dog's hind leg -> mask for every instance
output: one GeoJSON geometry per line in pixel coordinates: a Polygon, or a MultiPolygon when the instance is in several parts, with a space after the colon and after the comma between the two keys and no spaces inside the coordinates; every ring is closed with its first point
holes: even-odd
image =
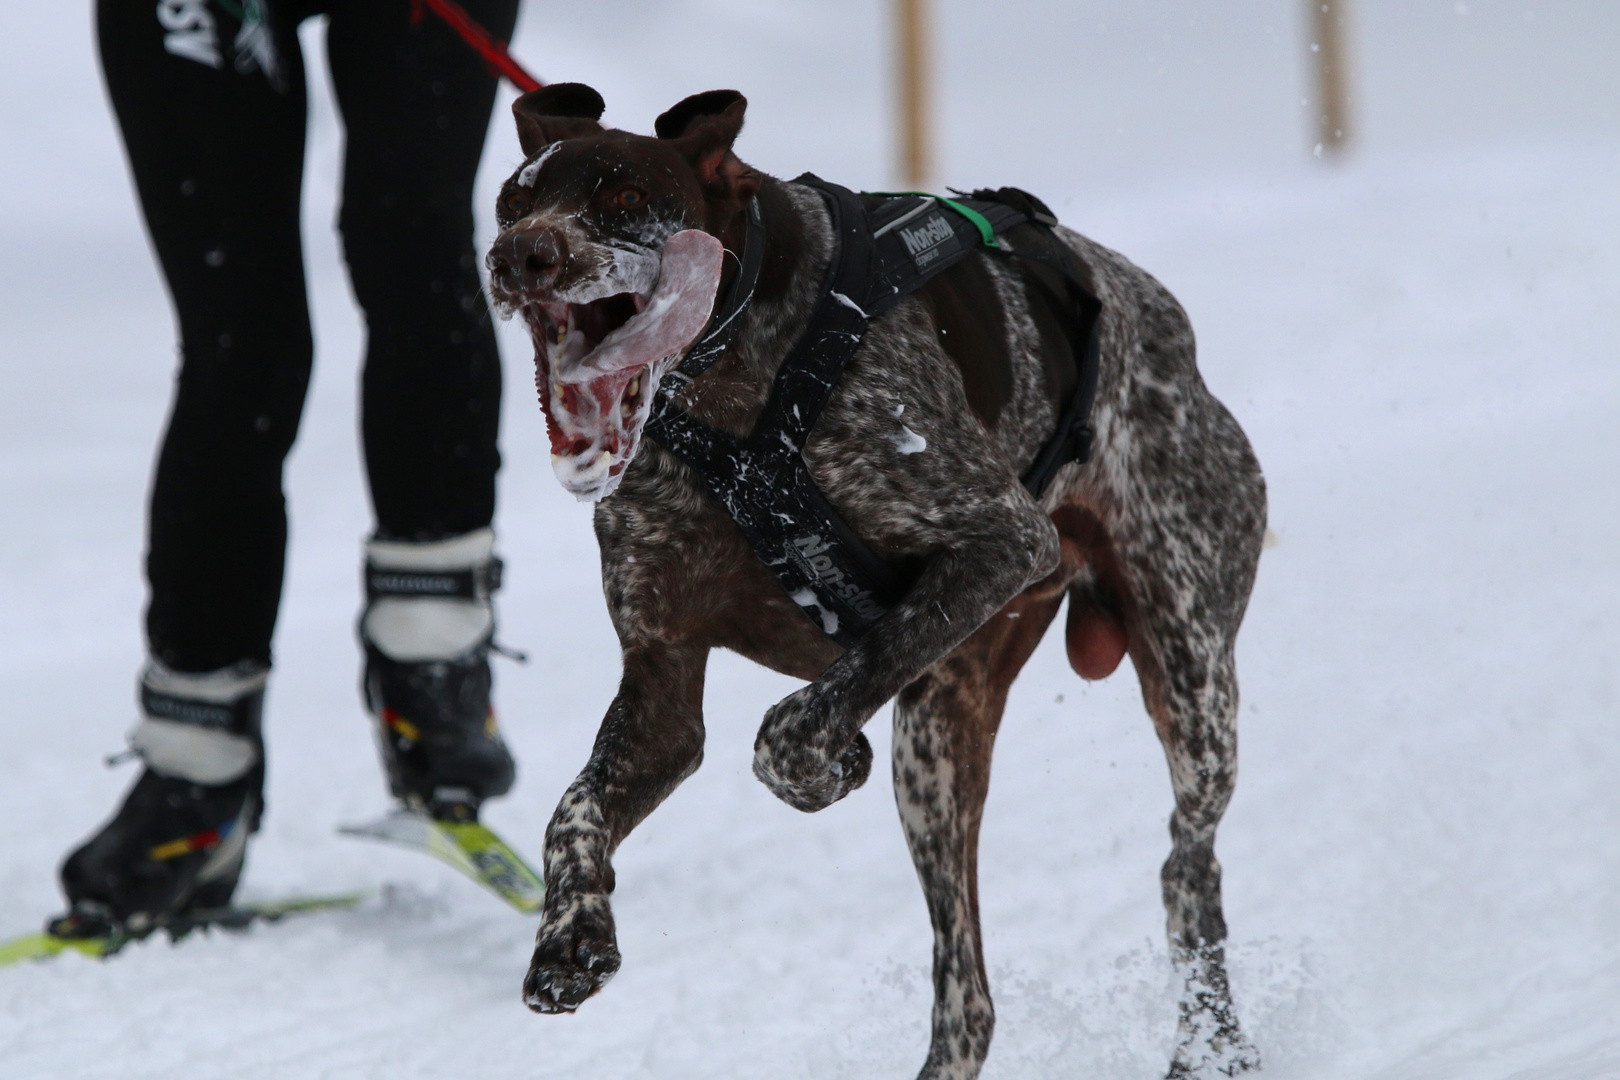
{"type": "Polygon", "coordinates": [[[1038,586],[1021,596],[900,693],[894,711],[893,767],[895,794],[904,830],[925,896],[934,933],[933,964],[934,998],[930,1050],[918,1080],[972,1080],[978,1073],[988,1051],[994,1019],[982,956],[976,875],[979,828],[988,785],[992,748],[1009,687],[1061,604],[1063,591],[1060,584],[1044,591],[1038,586]]]}
{"type": "Polygon", "coordinates": [[[1172,959],[1182,986],[1178,1043],[1168,1074],[1169,1078],[1233,1076],[1259,1067],[1259,1054],[1239,1030],[1225,971],[1224,943],[1227,933],[1221,902],[1221,869],[1214,852],[1216,829],[1233,793],[1237,762],[1236,726],[1239,695],[1232,649],[1252,569],[1224,580],[1243,584],[1236,608],[1198,586],[1200,575],[1178,576],[1187,564],[1165,566],[1162,551],[1154,566],[1162,575],[1138,594],[1136,617],[1132,620],[1131,654],[1141,681],[1144,699],[1167,757],[1175,799],[1170,825],[1173,848],[1161,875],[1172,959]],[[1178,604],[1164,602],[1172,583],[1179,588],[1178,604]],[[1141,604],[1143,594],[1159,602],[1141,604]]]}
{"type": "Polygon", "coordinates": [[[623,680],[600,729],[588,763],[564,795],[547,829],[544,853],[546,896],[534,954],[524,985],[524,1000],[533,1010],[546,1013],[570,1012],[604,985],[621,966],[609,898],[615,884],[610,858],[624,837],[700,765],[703,756],[704,731],[701,707],[707,648],[638,643],[625,647],[623,680]]]}
{"type": "Polygon", "coordinates": [[[1233,649],[1254,582],[1266,524],[1265,483],[1252,449],[1237,421],[1208,390],[1196,370],[1194,335],[1183,310],[1158,283],[1081,240],[1076,249],[1101,260],[1103,370],[1095,412],[1095,459],[1074,475],[1071,501],[1090,507],[1103,524],[1113,567],[1107,594],[1117,599],[1146,705],[1167,757],[1175,801],[1170,827],[1173,848],[1161,874],[1171,955],[1183,984],[1179,1037],[1168,1075],[1212,1080],[1258,1068],[1259,1056],[1238,1027],[1225,971],[1221,870],[1214,853],[1217,826],[1231,798],[1236,777],[1238,692],[1233,649]]]}

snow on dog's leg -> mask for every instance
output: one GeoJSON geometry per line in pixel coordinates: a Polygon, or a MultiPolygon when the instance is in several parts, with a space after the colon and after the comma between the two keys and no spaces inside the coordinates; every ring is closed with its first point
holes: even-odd
{"type": "Polygon", "coordinates": [[[623,680],[601,726],[590,760],[563,797],[548,827],[545,846],[546,901],[531,965],[524,984],[524,999],[531,1009],[545,1013],[571,1012],[606,983],[621,966],[609,898],[615,883],[610,857],[628,833],[701,764],[704,738],[701,704],[706,648],[639,643],[625,648],[623,680]]]}
{"type": "Polygon", "coordinates": [[[903,826],[925,896],[934,933],[933,976],[935,991],[930,1049],[919,1080],[969,1080],[977,1075],[988,1051],[994,1020],[982,954],[977,891],[977,847],[980,823],[989,780],[991,752],[1009,687],[1063,601],[1061,589],[1019,599],[899,694],[894,713],[893,770],[895,795],[903,826]]]}

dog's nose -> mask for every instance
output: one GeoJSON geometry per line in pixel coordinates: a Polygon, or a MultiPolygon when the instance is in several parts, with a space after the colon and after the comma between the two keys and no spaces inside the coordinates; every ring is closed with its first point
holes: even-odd
{"type": "Polygon", "coordinates": [[[493,278],[510,288],[528,288],[545,284],[552,280],[568,254],[566,240],[560,231],[550,226],[532,225],[511,228],[497,238],[488,256],[488,267],[493,278]]]}

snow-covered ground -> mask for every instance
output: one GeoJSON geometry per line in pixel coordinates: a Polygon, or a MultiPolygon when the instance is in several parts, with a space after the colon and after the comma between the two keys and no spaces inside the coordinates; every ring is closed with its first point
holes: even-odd
{"type": "MultiPolygon", "coordinates": [[[[1586,58],[1615,51],[1614,9],[1596,4],[1367,6],[1367,151],[1338,169],[1302,160],[1305,124],[1282,95],[1299,95],[1292,8],[1272,1],[1238,23],[1204,3],[1186,33],[1113,4],[1114,47],[1085,41],[1077,71],[1043,38],[1040,69],[1084,100],[1081,140],[1038,81],[1015,61],[1000,91],[953,83],[942,182],[1025,181],[1077,226],[1159,275],[1192,313],[1206,378],[1249,431],[1268,474],[1274,532],[1241,640],[1243,775],[1221,837],[1236,998],[1272,1077],[1577,1080],[1620,1075],[1620,392],[1620,140],[1586,58]],[[1491,79],[1473,111],[1414,95],[1405,114],[1388,87],[1440,17],[1495,19],[1488,44],[1528,48],[1541,67],[1433,52],[1450,89],[1468,72],[1536,70],[1544,120],[1491,79]],[[1088,62],[1129,73],[1132,48],[1153,64],[1155,99],[1082,94],[1088,62]],[[1223,63],[1204,98],[1180,121],[1173,107],[1223,63]],[[1186,149],[1141,132],[1110,140],[1107,110],[1186,149]],[[1204,127],[1222,117],[1236,150],[1204,127]]],[[[534,1017],[518,999],[534,925],[425,859],[333,836],[334,825],[378,814],[386,797],[354,688],[358,542],[368,525],[353,423],[359,330],[330,235],[337,127],[320,99],[313,116],[306,230],[320,354],[304,430],[287,471],[294,537],[270,708],[270,810],[244,882],[248,896],[392,885],[387,899],[238,936],[139,945],[106,965],[74,956],[0,972],[0,1078],[908,1077],[927,1039],[929,931],[884,778],[812,818],[778,804],[748,773],[752,737],[764,709],[794,684],[724,655],[708,677],[708,761],[624,846],[617,859],[623,973],[574,1018],[534,1017]]],[[[0,937],[29,930],[57,906],[56,861],[109,812],[132,774],[100,767],[131,721],[140,647],[142,499],[172,371],[171,321],[130,200],[77,4],[1,35],[6,163],[0,186],[0,498],[9,522],[0,544],[0,937]]],[[[986,1077],[1161,1076],[1174,1025],[1157,881],[1171,796],[1130,670],[1088,686],[1069,673],[1055,635],[1031,661],[1008,706],[983,838],[983,917],[1000,1022],[986,1077]]],[[[738,84],[754,101],[741,153],[782,175],[806,168],[864,187],[885,185],[878,18],[850,0],[830,28],[808,3],[610,3],[630,50],[583,14],[530,7],[517,51],[553,78],[584,78],[606,91],[611,119],[645,131],[656,111],[695,89],[738,84]],[[730,50],[704,44],[723,25],[730,50]]],[[[522,335],[511,334],[500,531],[509,568],[502,636],[535,660],[499,669],[499,708],[522,765],[518,790],[487,815],[518,847],[535,851],[556,798],[582,762],[617,679],[616,647],[602,610],[588,516],[551,478],[522,335]]],[[[1020,19],[947,4],[945,55],[1018,59],[1020,19]]],[[[486,190],[516,161],[503,124],[491,144],[486,190]]],[[[889,740],[882,715],[869,729],[881,760],[889,740]]]]}

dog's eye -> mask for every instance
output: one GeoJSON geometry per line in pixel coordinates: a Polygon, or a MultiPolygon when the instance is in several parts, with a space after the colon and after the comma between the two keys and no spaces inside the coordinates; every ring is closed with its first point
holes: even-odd
{"type": "Polygon", "coordinates": [[[520,217],[528,205],[528,194],[520,189],[515,189],[502,196],[501,202],[502,208],[513,217],[520,217]]]}
{"type": "Polygon", "coordinates": [[[619,193],[616,200],[619,207],[628,208],[640,205],[645,197],[644,193],[634,188],[626,188],[619,193]]]}

